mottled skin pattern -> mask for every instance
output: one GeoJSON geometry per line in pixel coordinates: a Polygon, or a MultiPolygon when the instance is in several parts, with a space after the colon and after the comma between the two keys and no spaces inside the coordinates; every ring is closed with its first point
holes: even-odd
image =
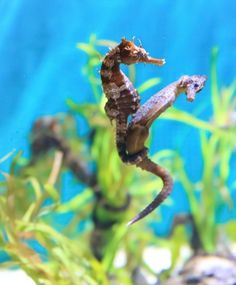
{"type": "Polygon", "coordinates": [[[149,159],[147,155],[147,149],[144,144],[149,135],[149,129],[155,119],[163,112],[172,105],[180,93],[186,93],[188,101],[193,101],[196,93],[200,91],[204,86],[206,80],[205,76],[198,75],[188,76],[183,76],[177,81],[169,85],[150,98],[143,106],[139,106],[140,97],[130,81],[122,72],[119,67],[120,63],[127,64],[132,64],[140,62],[151,63],[158,65],[162,65],[166,62],[162,59],[156,59],[149,57],[147,52],[143,48],[135,46],[134,43],[123,39],[121,43],[107,54],[103,61],[101,69],[101,76],[104,92],[108,100],[105,107],[106,114],[111,120],[115,120],[116,124],[116,143],[118,152],[120,157],[124,163],[134,164],[144,170],[148,171],[161,178],[163,182],[163,187],[161,191],[151,203],[133,219],[128,224],[132,224],[143,218],[160,205],[171,192],[173,185],[173,180],[169,173],[163,168],[149,159]],[[131,122],[128,125],[128,116],[132,116],[131,122]]]}
{"type": "Polygon", "coordinates": [[[133,154],[128,154],[126,150],[126,136],[128,123],[128,117],[136,112],[140,105],[140,99],[139,95],[131,82],[120,69],[120,63],[128,65],[140,62],[146,63],[150,63],[158,65],[162,65],[166,62],[162,59],[157,59],[151,58],[148,54],[142,47],[138,47],[132,42],[123,39],[121,43],[106,55],[103,61],[101,69],[101,78],[104,92],[108,100],[105,107],[106,114],[111,120],[115,120],[116,126],[116,143],[118,152],[120,157],[124,163],[135,164],[142,160],[142,158],[146,156],[147,152],[146,148],[144,148],[137,153],[133,154]]]}
{"type": "MultiPolygon", "coordinates": [[[[186,93],[188,101],[192,102],[195,98],[195,94],[203,88],[206,81],[206,76],[197,75],[189,76],[186,75],[181,77],[178,81],[172,83],[154,95],[142,106],[141,106],[133,116],[131,121],[128,127],[126,141],[126,148],[129,154],[133,154],[138,152],[145,147],[144,145],[149,133],[149,129],[155,119],[169,107],[173,104],[177,97],[182,93],[186,93]]],[[[169,173],[163,168],[149,159],[146,155],[136,166],[142,169],[150,172],[160,177],[163,182],[163,187],[161,191],[151,203],[135,217],[129,222],[129,225],[134,223],[143,218],[159,206],[172,191],[173,181],[169,173]]]]}

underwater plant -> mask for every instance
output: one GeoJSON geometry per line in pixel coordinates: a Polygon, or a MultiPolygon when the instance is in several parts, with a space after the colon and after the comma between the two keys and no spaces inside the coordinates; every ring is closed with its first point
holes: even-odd
{"type": "Polygon", "coordinates": [[[211,64],[211,100],[213,109],[213,113],[209,122],[197,119],[192,115],[179,110],[172,110],[172,113],[166,113],[163,117],[180,121],[190,124],[195,127],[199,128],[200,144],[201,147],[202,173],[199,181],[195,182],[191,181],[184,166],[184,160],[178,155],[173,159],[176,169],[177,177],[187,195],[190,207],[190,211],[195,229],[195,234],[199,235],[195,250],[202,250],[208,253],[215,252],[220,238],[220,231],[224,228],[226,229],[230,224],[235,223],[231,220],[227,221],[221,227],[219,219],[221,212],[227,207],[233,211],[235,204],[232,198],[232,193],[235,186],[235,178],[230,170],[233,159],[235,156],[235,140],[236,132],[234,115],[236,108],[236,99],[235,101],[236,85],[234,81],[231,86],[219,90],[216,65],[218,52],[217,48],[212,49],[211,64]]]}
{"type": "MultiPolygon", "coordinates": [[[[57,181],[61,166],[62,156],[60,152],[56,152],[53,160],[48,159],[44,159],[44,164],[35,168],[31,167],[30,172],[36,172],[41,174],[41,181],[37,180],[37,176],[29,175],[25,173],[19,174],[20,154],[15,157],[12,164],[10,174],[3,173],[6,179],[1,184],[0,215],[1,220],[0,229],[0,240],[1,250],[5,251],[9,257],[1,266],[8,268],[14,268],[18,265],[22,269],[34,280],[35,284],[89,284],[93,285],[98,284],[109,284],[106,276],[100,264],[86,247],[86,244],[82,243],[78,240],[69,238],[64,234],[55,229],[55,221],[50,223],[50,219],[55,218],[56,214],[71,210],[71,201],[69,204],[60,202],[60,195],[57,188],[57,181]],[[42,178],[47,178],[44,182],[42,178]],[[50,204],[46,201],[50,199],[50,204]]],[[[76,200],[78,206],[83,207],[83,196],[76,200]]]]}
{"type": "MultiPolygon", "coordinates": [[[[155,268],[151,267],[144,254],[148,248],[166,247],[170,249],[172,256],[172,267],[177,263],[182,246],[189,244],[189,234],[183,224],[174,227],[171,237],[165,238],[158,237],[150,225],[162,219],[160,211],[156,211],[141,223],[129,228],[124,223],[156,195],[156,189],[161,189],[161,182],[148,173],[143,172],[132,166],[127,167],[120,161],[113,136],[113,128],[106,116],[104,109],[106,99],[102,92],[97,70],[101,63],[102,55],[98,50],[103,46],[116,46],[114,42],[98,40],[92,35],[89,43],[79,43],[77,47],[87,53],[87,63],[82,70],[89,82],[95,102],[79,104],[69,99],[66,102],[69,108],[68,114],[61,114],[40,119],[35,122],[31,136],[31,158],[26,158],[20,153],[15,156],[9,173],[4,173],[5,180],[1,181],[0,188],[0,248],[9,255],[9,259],[1,265],[6,267],[19,266],[38,284],[139,284],[140,280],[149,284],[148,277],[156,282],[161,269],[157,266],[158,257],[155,257],[155,268]],[[75,118],[83,119],[87,126],[87,134],[80,134],[77,129],[75,118]],[[65,187],[75,195],[65,198],[65,187]]],[[[201,134],[203,173],[201,181],[195,184],[190,180],[180,153],[165,149],[153,155],[152,159],[167,168],[182,185],[187,194],[190,206],[190,210],[200,242],[197,250],[202,249],[206,252],[213,252],[217,244],[216,238],[222,226],[216,223],[218,209],[227,203],[233,205],[229,190],[235,185],[235,178],[231,177],[230,184],[227,183],[231,174],[230,169],[230,161],[234,152],[235,125],[233,121],[235,109],[235,83],[229,88],[224,88],[220,94],[218,89],[215,68],[217,51],[213,50],[211,75],[212,81],[211,87],[214,111],[210,122],[199,119],[189,113],[173,108],[165,112],[159,119],[169,119],[183,122],[199,129],[201,134]]],[[[139,94],[159,83],[161,78],[151,78],[138,88],[139,94]]],[[[229,221],[223,225],[229,238],[234,238],[235,221],[229,221]]],[[[131,82],[135,81],[135,69],[131,65],[128,69],[131,82]]],[[[165,204],[170,205],[171,199],[165,204]]]]}

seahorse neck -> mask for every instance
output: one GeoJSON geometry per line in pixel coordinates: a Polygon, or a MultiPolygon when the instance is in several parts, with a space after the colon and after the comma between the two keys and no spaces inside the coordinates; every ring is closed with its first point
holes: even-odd
{"type": "Polygon", "coordinates": [[[108,54],[104,59],[101,69],[101,77],[103,85],[114,83],[118,86],[122,85],[124,82],[124,75],[122,71],[120,69],[120,64],[121,62],[118,50],[108,54]]]}

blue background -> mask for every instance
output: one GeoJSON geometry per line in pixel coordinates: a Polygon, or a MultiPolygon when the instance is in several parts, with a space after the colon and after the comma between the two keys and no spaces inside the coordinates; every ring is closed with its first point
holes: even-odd
{"type": "MultiPolygon", "coordinates": [[[[88,82],[81,70],[86,61],[86,56],[76,48],[76,42],[86,42],[91,34],[95,33],[97,38],[118,41],[124,36],[130,40],[133,36],[142,40],[144,48],[149,51],[151,55],[166,58],[167,64],[161,68],[141,65],[137,66],[137,86],[150,77],[159,76],[163,79],[158,89],[177,79],[181,74],[204,74],[209,75],[210,67],[210,55],[212,47],[219,46],[218,71],[220,85],[229,85],[236,76],[236,5],[234,0],[191,0],[154,0],[144,1],[132,0],[122,1],[116,0],[112,1],[104,0],[95,1],[67,0],[0,0],[0,157],[14,149],[22,149],[27,156],[28,148],[28,134],[35,119],[39,116],[66,111],[65,98],[71,98],[78,102],[85,102],[93,100],[88,82]]],[[[199,153],[199,143],[196,130],[175,122],[160,121],[155,127],[155,135],[152,146],[155,151],[163,148],[180,149],[187,162],[190,177],[195,180],[199,178],[201,162],[198,158],[199,153]]],[[[181,98],[177,103],[177,107],[192,112],[197,109],[200,116],[209,119],[211,115],[209,80],[206,87],[194,104],[186,104],[185,98],[181,98]]],[[[173,197],[178,196],[181,202],[175,204],[176,210],[183,210],[186,206],[184,194],[175,193],[173,197]]],[[[146,95],[145,99],[157,90],[152,90],[146,95]]],[[[7,169],[9,162],[2,165],[3,169],[7,169]]]]}

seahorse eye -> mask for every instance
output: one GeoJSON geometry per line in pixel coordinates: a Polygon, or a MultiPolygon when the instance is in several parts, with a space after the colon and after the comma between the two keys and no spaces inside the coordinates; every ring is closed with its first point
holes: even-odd
{"type": "Polygon", "coordinates": [[[195,83],[194,86],[194,88],[198,88],[199,86],[199,84],[195,83]]]}

